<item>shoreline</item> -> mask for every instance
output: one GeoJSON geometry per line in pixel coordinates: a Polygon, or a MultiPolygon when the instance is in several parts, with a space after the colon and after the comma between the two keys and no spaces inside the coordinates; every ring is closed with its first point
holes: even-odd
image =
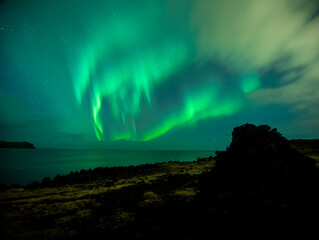
{"type": "Polygon", "coordinates": [[[110,168],[117,167],[125,167],[142,165],[175,161],[186,162],[190,162],[195,161],[198,157],[205,158],[211,155],[214,156],[214,152],[208,151],[128,151],[120,151],[116,150],[112,151],[106,150],[97,151],[93,150],[85,150],[81,151],[73,150],[48,150],[38,149],[32,152],[28,150],[22,149],[14,150],[10,149],[3,152],[2,150],[0,186],[7,188],[10,186],[20,186],[24,187],[36,181],[40,182],[45,178],[49,177],[53,179],[58,175],[67,175],[73,172],[85,171],[91,169],[90,171],[100,167],[106,167],[110,168]]]}
{"type": "Polygon", "coordinates": [[[57,174],[54,178],[46,177],[41,180],[43,181],[35,181],[24,186],[17,184],[8,185],[0,184],[2,187],[0,192],[12,189],[28,189],[33,190],[41,188],[50,188],[61,187],[69,185],[75,185],[88,184],[102,179],[109,181],[114,182],[114,179],[122,178],[123,179],[128,179],[132,177],[137,177],[139,178],[154,175],[161,176],[169,174],[182,174],[198,175],[209,170],[213,166],[215,161],[213,157],[211,156],[207,158],[199,158],[191,162],[187,161],[182,162],[178,161],[173,161],[149,164],[144,164],[133,166],[134,165],[126,166],[104,167],[98,167],[93,169],[76,171],[72,171],[68,174],[64,175],[57,174]]]}
{"type": "MultiPolygon", "coordinates": [[[[57,176],[52,180],[44,179],[41,183],[24,187],[12,187],[0,192],[0,213],[2,220],[2,228],[6,229],[3,233],[7,234],[1,239],[45,239],[48,233],[51,239],[73,239],[73,237],[86,239],[90,236],[81,237],[73,230],[65,232],[64,227],[77,228],[91,222],[95,224],[101,224],[107,228],[116,229],[124,224],[129,224],[134,220],[133,215],[141,209],[150,210],[165,205],[170,202],[177,200],[185,203],[193,200],[198,192],[197,184],[201,175],[209,171],[214,165],[214,159],[210,158],[189,162],[176,162],[149,164],[127,167],[99,168],[92,170],[83,170],[77,173],[71,173],[65,176],[57,176]],[[95,222],[103,211],[108,212],[99,223],[95,222]]],[[[110,239],[115,239],[118,233],[114,233],[110,239]]]]}

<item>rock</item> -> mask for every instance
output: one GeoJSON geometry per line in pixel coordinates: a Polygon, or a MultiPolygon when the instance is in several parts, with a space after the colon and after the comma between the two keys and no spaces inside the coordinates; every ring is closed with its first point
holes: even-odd
{"type": "Polygon", "coordinates": [[[248,171],[255,174],[259,173],[274,172],[284,172],[297,173],[313,171],[316,169],[315,161],[312,159],[303,155],[296,150],[290,147],[289,141],[280,134],[277,130],[265,125],[256,126],[252,124],[246,124],[235,128],[232,134],[232,142],[225,152],[216,152],[217,157],[216,162],[216,171],[248,171]]]}
{"type": "Polygon", "coordinates": [[[257,189],[263,189],[272,192],[271,195],[280,194],[286,191],[298,191],[302,188],[310,188],[317,179],[317,172],[315,160],[304,155],[291,147],[288,140],[281,135],[277,130],[265,125],[256,126],[252,124],[247,124],[234,128],[232,134],[232,141],[229,147],[224,151],[216,151],[215,165],[208,174],[204,175],[199,182],[199,187],[204,195],[212,195],[216,196],[223,192],[234,192],[246,194],[248,192],[257,197],[257,189]],[[280,193],[278,189],[283,189],[280,193]]]}
{"type": "Polygon", "coordinates": [[[315,234],[317,221],[311,220],[318,217],[319,190],[318,192],[319,176],[314,160],[291,148],[288,141],[277,130],[265,125],[257,126],[250,124],[245,124],[234,129],[230,146],[223,152],[216,152],[215,165],[209,173],[202,175],[198,187],[200,191],[196,196],[197,203],[202,221],[204,230],[214,226],[226,235],[223,239],[228,239],[236,237],[242,233],[247,239],[247,233],[251,234],[251,239],[267,239],[272,237],[285,236],[284,238],[295,239],[305,238],[305,232],[309,236],[315,234]]]}
{"type": "Polygon", "coordinates": [[[47,187],[51,186],[52,182],[50,178],[51,177],[46,177],[42,180],[41,184],[42,186],[47,187]]]}

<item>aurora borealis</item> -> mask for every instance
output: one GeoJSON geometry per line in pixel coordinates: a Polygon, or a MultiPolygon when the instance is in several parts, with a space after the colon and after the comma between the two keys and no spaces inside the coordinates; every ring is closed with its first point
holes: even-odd
{"type": "Polygon", "coordinates": [[[138,0],[133,2],[128,0],[94,1],[56,0],[40,1],[6,0],[0,4],[0,140],[29,141],[41,147],[109,147],[132,148],[224,148],[229,142],[232,128],[243,123],[268,124],[279,129],[287,138],[317,138],[319,134],[319,16],[319,6],[316,0],[269,0],[265,1],[243,0],[138,0]]]}

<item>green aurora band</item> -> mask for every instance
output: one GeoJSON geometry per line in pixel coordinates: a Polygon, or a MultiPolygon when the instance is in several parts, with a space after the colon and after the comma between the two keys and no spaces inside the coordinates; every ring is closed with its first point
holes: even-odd
{"type": "MultiPolygon", "coordinates": [[[[195,124],[198,120],[225,115],[229,115],[241,108],[242,101],[237,92],[231,92],[227,95],[221,95],[221,90],[213,76],[206,82],[205,86],[185,91],[179,104],[168,111],[163,111],[153,120],[144,124],[146,118],[152,110],[153,106],[159,104],[152,96],[153,92],[160,86],[172,80],[172,77],[191,65],[196,55],[196,49],[189,33],[179,32],[172,34],[170,30],[172,22],[168,21],[163,30],[170,35],[164,39],[158,36],[158,29],[152,27],[160,24],[161,12],[165,6],[157,2],[148,10],[146,15],[130,18],[133,9],[126,9],[108,21],[99,20],[100,24],[87,40],[80,43],[81,49],[79,56],[71,60],[72,64],[74,89],[77,102],[80,106],[87,98],[91,104],[93,124],[96,136],[99,141],[105,138],[112,140],[148,141],[158,137],[175,128],[195,124]],[[106,131],[105,126],[114,121],[106,131]]],[[[247,93],[257,89],[259,85],[258,75],[250,75],[242,79],[240,88],[242,92],[247,93]]]]}

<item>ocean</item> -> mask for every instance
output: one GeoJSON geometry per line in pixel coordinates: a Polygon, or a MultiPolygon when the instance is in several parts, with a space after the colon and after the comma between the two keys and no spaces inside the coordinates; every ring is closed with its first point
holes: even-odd
{"type": "Polygon", "coordinates": [[[100,150],[66,149],[0,149],[0,184],[10,185],[17,184],[24,186],[35,181],[40,181],[45,177],[49,177],[54,178],[57,174],[64,175],[68,174],[72,171],[76,171],[92,169],[99,167],[106,167],[138,165],[174,161],[183,161],[190,162],[202,158],[216,155],[214,151],[204,150],[100,150]]]}

